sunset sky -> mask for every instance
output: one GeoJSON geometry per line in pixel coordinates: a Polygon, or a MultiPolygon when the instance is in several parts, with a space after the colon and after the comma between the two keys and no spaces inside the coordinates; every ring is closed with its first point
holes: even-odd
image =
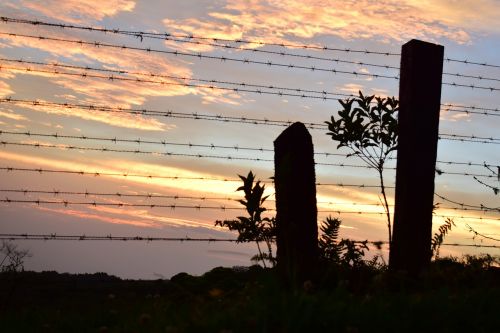
{"type": "MultiPolygon", "coordinates": [[[[446,58],[459,61],[445,61],[443,83],[438,160],[476,164],[436,164],[443,174],[436,176],[436,193],[456,202],[473,206],[500,207],[500,196],[470,176],[497,188],[500,184],[492,172],[480,164],[486,163],[496,172],[500,154],[500,8],[498,0],[390,0],[376,1],[250,0],[184,1],[82,0],[1,1],[0,16],[12,19],[33,20],[68,25],[99,28],[92,30],[16,23],[5,19],[0,24],[0,142],[0,196],[1,200],[56,201],[60,203],[0,202],[0,233],[216,238],[235,238],[234,234],[213,225],[216,220],[236,218],[245,211],[205,207],[239,207],[238,176],[252,171],[264,182],[270,197],[266,207],[273,208],[273,140],[287,127],[270,125],[271,120],[320,124],[310,131],[314,141],[317,182],[326,184],[378,185],[376,170],[337,164],[364,166],[362,160],[329,154],[349,154],[349,150],[337,150],[322,124],[340,109],[337,99],[361,92],[381,96],[398,96],[399,54],[403,44],[414,38],[444,45],[446,58]],[[61,173],[4,170],[10,168],[72,171],[61,173]],[[448,135],[465,136],[469,141],[447,140],[448,135]],[[101,28],[114,29],[131,33],[103,32],[101,28]],[[118,110],[147,110],[139,115],[118,110]],[[56,195],[37,191],[75,192],[56,195]],[[110,205],[70,204],[89,202],[105,203],[110,205]],[[259,126],[245,119],[259,119],[259,126]],[[107,112],[88,107],[107,107],[107,112]],[[178,207],[147,207],[140,204],[178,207]]],[[[26,269],[68,272],[105,272],[128,278],[167,278],[181,271],[200,274],[216,266],[250,265],[250,256],[256,253],[255,244],[190,242],[32,241],[16,241],[34,255],[26,263],[26,269]]],[[[318,222],[330,215],[342,218],[341,238],[388,240],[377,187],[322,185],[317,186],[318,222]]],[[[433,221],[436,230],[446,217],[454,217],[456,226],[444,242],[450,243],[499,245],[493,241],[473,237],[466,225],[489,237],[500,238],[500,212],[470,210],[435,197],[440,204],[433,221]]],[[[442,256],[486,252],[499,255],[500,249],[442,246],[442,256]]],[[[395,163],[392,159],[385,173],[387,186],[394,186],[395,163]]],[[[388,189],[391,204],[395,190],[388,189]]]]}

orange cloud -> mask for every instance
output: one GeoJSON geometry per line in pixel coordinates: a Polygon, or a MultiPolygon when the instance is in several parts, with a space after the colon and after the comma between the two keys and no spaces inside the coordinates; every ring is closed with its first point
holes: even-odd
{"type": "Polygon", "coordinates": [[[140,220],[136,219],[128,219],[124,218],[116,217],[105,216],[100,213],[89,213],[82,210],[78,210],[66,208],[62,209],[44,207],[40,206],[36,206],[36,209],[42,211],[60,214],[67,215],[74,217],[85,219],[91,219],[114,224],[121,224],[138,226],[149,227],[158,227],[158,225],[140,220]]]}
{"type": "Polygon", "coordinates": [[[140,115],[129,114],[125,113],[103,112],[80,108],[72,108],[70,109],[62,107],[52,106],[36,106],[25,104],[21,104],[22,107],[38,112],[43,112],[48,114],[63,115],[69,117],[76,117],[87,120],[96,121],[117,127],[137,129],[149,131],[164,131],[176,127],[173,125],[167,125],[156,119],[152,118],[146,118],[140,115]]]}
{"type": "Polygon", "coordinates": [[[357,39],[377,39],[381,41],[401,41],[417,38],[434,41],[444,37],[459,43],[471,41],[470,33],[478,31],[496,32],[500,27],[498,19],[500,8],[496,0],[463,1],[458,2],[451,0],[388,0],[376,1],[362,0],[358,1],[290,0],[279,1],[261,0],[228,0],[223,8],[208,13],[209,19],[205,20],[191,19],[177,20],[167,19],[163,22],[169,30],[182,33],[212,37],[241,38],[264,37],[267,42],[289,42],[297,38],[309,39],[321,35],[331,35],[350,40],[357,39]]]}
{"type": "Polygon", "coordinates": [[[0,97],[6,97],[13,94],[14,92],[10,87],[10,85],[5,82],[1,81],[0,82],[0,97]]]}
{"type": "MultiPolygon", "coordinates": [[[[142,105],[148,97],[158,97],[181,96],[192,94],[200,96],[205,103],[223,103],[238,104],[239,95],[232,92],[205,88],[200,89],[178,85],[186,82],[186,80],[154,77],[136,74],[121,75],[131,79],[153,80],[155,83],[149,83],[117,80],[111,81],[89,77],[71,77],[53,74],[30,72],[31,75],[50,77],[58,77],[54,82],[76,93],[86,95],[86,100],[92,103],[102,103],[106,100],[106,105],[112,105],[124,107],[131,105],[142,105]],[[165,84],[157,83],[156,81],[164,82],[165,84]]],[[[58,41],[52,41],[21,37],[7,36],[0,37],[6,40],[13,46],[33,48],[48,52],[56,59],[60,57],[69,58],[75,62],[96,67],[93,63],[100,63],[105,69],[147,73],[164,73],[189,80],[192,76],[192,72],[188,67],[190,63],[178,58],[172,60],[159,55],[135,50],[126,50],[75,44],[58,41]]],[[[26,70],[11,70],[3,68],[2,75],[28,74],[26,70]]],[[[59,38],[67,38],[67,36],[58,34],[54,35],[54,31],[47,31],[48,35],[59,38]]],[[[68,69],[59,69],[64,72],[71,71],[68,69]]],[[[99,74],[90,70],[88,74],[99,74]]],[[[50,70],[56,69],[49,66],[50,70]]],[[[14,66],[10,63],[5,65],[14,66]]]]}
{"type": "Polygon", "coordinates": [[[30,0],[23,0],[22,3],[25,7],[39,12],[51,18],[73,23],[81,23],[85,21],[92,20],[99,21],[106,17],[113,16],[122,11],[131,12],[135,7],[135,1],[127,0],[108,0],[104,1],[96,0],[66,0],[62,1],[54,0],[46,0],[42,2],[30,0]]]}
{"type": "MultiPolygon", "coordinates": [[[[52,158],[30,156],[4,151],[0,151],[0,158],[6,160],[20,162],[32,166],[47,167],[52,169],[55,165],[59,169],[74,171],[83,171],[92,172],[99,171],[105,173],[156,175],[180,177],[205,178],[213,178],[218,176],[209,173],[205,173],[179,168],[162,165],[144,163],[127,160],[112,159],[105,161],[92,159],[89,163],[50,159],[52,158]]],[[[131,176],[126,177],[118,176],[102,176],[111,179],[118,179],[122,182],[127,183],[143,184],[158,189],[170,189],[188,191],[195,193],[205,193],[218,194],[226,196],[234,194],[236,188],[241,185],[239,181],[224,181],[221,177],[221,181],[213,181],[189,179],[170,179],[135,177],[131,176]]]]}
{"type": "Polygon", "coordinates": [[[19,121],[28,120],[27,118],[21,115],[15,113],[11,110],[5,110],[7,109],[2,110],[0,107],[0,117],[8,118],[9,119],[19,121]]]}

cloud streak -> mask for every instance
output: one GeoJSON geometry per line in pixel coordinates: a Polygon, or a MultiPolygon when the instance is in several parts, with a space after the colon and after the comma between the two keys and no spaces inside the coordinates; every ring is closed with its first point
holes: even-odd
{"type": "Polygon", "coordinates": [[[62,1],[56,0],[46,0],[42,2],[29,0],[23,0],[22,5],[30,9],[43,14],[48,17],[72,23],[82,23],[90,20],[99,21],[107,17],[114,16],[121,12],[132,12],[136,5],[135,1],[127,0],[108,0],[104,1],[96,0],[66,0],[62,1]]]}
{"type": "Polygon", "coordinates": [[[318,36],[335,36],[346,40],[367,39],[374,39],[385,42],[399,42],[413,38],[418,38],[434,41],[445,38],[461,44],[471,41],[471,33],[480,32],[496,33],[500,27],[498,19],[500,8],[495,0],[464,1],[458,2],[450,0],[397,0],[385,0],[379,1],[361,0],[357,1],[291,0],[278,1],[270,0],[227,0],[223,7],[209,12],[206,20],[191,18],[181,20],[165,19],[163,22],[168,29],[183,33],[218,38],[261,38],[268,42],[292,42],[297,39],[311,39],[318,36]]]}

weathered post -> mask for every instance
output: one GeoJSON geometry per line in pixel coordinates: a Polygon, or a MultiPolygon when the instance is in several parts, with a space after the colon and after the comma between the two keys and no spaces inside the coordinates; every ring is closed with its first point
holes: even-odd
{"type": "Polygon", "coordinates": [[[303,123],[296,122],[282,132],[274,142],[275,154],[275,180],[277,243],[277,267],[282,277],[289,286],[295,287],[307,280],[312,279],[317,269],[318,255],[318,235],[314,159],[312,138],[303,123]]]}
{"type": "Polygon", "coordinates": [[[399,134],[397,160],[394,224],[392,244],[390,250],[390,269],[400,271],[404,271],[413,276],[417,276],[429,265],[431,257],[432,218],[435,169],[437,149],[441,91],[444,47],[442,46],[417,40],[411,40],[402,47],[400,74],[400,90],[399,94],[400,106],[398,121],[398,130],[399,134]]]}

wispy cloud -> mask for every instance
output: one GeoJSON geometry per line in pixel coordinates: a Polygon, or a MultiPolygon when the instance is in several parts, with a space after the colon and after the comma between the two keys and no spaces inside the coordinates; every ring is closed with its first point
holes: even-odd
{"type": "Polygon", "coordinates": [[[95,121],[117,127],[136,129],[148,131],[164,131],[173,128],[175,125],[169,125],[153,118],[148,118],[138,115],[123,113],[107,112],[103,112],[75,107],[70,109],[62,107],[52,106],[40,106],[28,105],[26,104],[21,107],[37,112],[42,112],[47,114],[62,115],[69,117],[77,117],[81,119],[95,121]]]}
{"type": "Polygon", "coordinates": [[[22,3],[25,7],[41,13],[48,17],[72,23],[79,23],[90,20],[99,21],[106,17],[113,16],[123,11],[130,12],[134,9],[136,4],[135,1],[129,0],[108,0],[104,1],[96,0],[66,0],[62,1],[56,0],[35,1],[31,0],[23,0],[22,3]]]}
{"type": "Polygon", "coordinates": [[[125,177],[119,176],[102,176],[108,179],[118,179],[123,183],[141,184],[146,185],[153,189],[168,189],[184,191],[187,193],[206,193],[217,194],[227,196],[228,193],[234,193],[235,189],[240,185],[239,181],[224,181],[221,177],[221,181],[208,181],[201,179],[182,179],[188,177],[193,178],[213,178],[218,176],[208,172],[199,172],[181,168],[149,163],[137,162],[130,160],[111,159],[106,161],[94,159],[86,163],[81,161],[69,161],[67,160],[25,155],[25,154],[0,151],[0,158],[6,161],[13,161],[22,163],[33,166],[56,168],[71,171],[80,171],[110,173],[127,174],[156,175],[178,177],[181,179],[169,179],[138,177],[129,176],[125,177]]]}
{"type": "Polygon", "coordinates": [[[131,219],[125,218],[122,211],[121,217],[111,216],[106,216],[101,213],[90,213],[80,209],[58,208],[54,208],[39,206],[35,207],[41,211],[55,213],[83,219],[88,219],[95,220],[103,222],[115,224],[130,225],[146,227],[159,227],[153,223],[148,223],[148,221],[144,221],[139,219],[131,219]]]}
{"type": "Polygon", "coordinates": [[[21,121],[26,120],[28,119],[22,115],[18,114],[17,114],[11,110],[3,109],[0,108],[0,117],[2,117],[17,121],[21,121]]]}
{"type": "MultiPolygon", "coordinates": [[[[94,103],[106,101],[106,104],[124,107],[143,104],[150,97],[169,97],[176,96],[197,95],[206,103],[227,103],[235,105],[239,104],[240,95],[231,92],[205,88],[196,89],[185,85],[192,76],[189,62],[179,58],[171,59],[152,53],[146,53],[136,50],[125,50],[68,43],[60,41],[54,41],[12,36],[0,36],[10,45],[17,47],[28,47],[46,52],[51,56],[46,61],[56,63],[69,59],[83,66],[101,67],[107,69],[141,73],[145,75],[129,73],[115,76],[122,76],[133,81],[114,80],[108,80],[105,74],[88,71],[88,74],[96,74],[103,75],[105,79],[100,79],[89,76],[84,77],[57,75],[58,74],[28,72],[24,70],[10,70],[6,68],[1,73],[8,78],[12,78],[20,74],[26,74],[52,78],[51,81],[69,90],[71,95],[83,95],[86,100],[94,103]],[[173,78],[161,77],[152,77],[147,73],[157,73],[166,74],[173,78]],[[134,81],[138,79],[156,81],[152,83],[134,81]]],[[[68,38],[61,32],[56,33],[52,30],[47,30],[47,35],[59,38],[68,38]]],[[[15,31],[30,33],[26,27],[21,27],[22,31],[15,31]]],[[[71,72],[71,69],[64,68],[61,72],[71,72]]],[[[81,70],[73,70],[74,73],[81,73],[81,70]]],[[[50,67],[51,72],[54,67],[50,67]]]]}
{"type": "Polygon", "coordinates": [[[360,39],[376,39],[380,41],[400,41],[416,38],[431,40],[446,38],[462,44],[471,40],[471,32],[497,32],[500,25],[498,19],[500,8],[496,0],[463,1],[458,2],[451,0],[397,0],[372,1],[368,0],[353,1],[295,0],[274,1],[266,0],[227,0],[225,5],[208,13],[208,17],[204,20],[190,18],[182,20],[165,19],[164,23],[169,29],[180,32],[217,38],[265,37],[265,41],[284,42],[298,38],[307,39],[323,35],[330,35],[349,40],[360,39]]]}
{"type": "Polygon", "coordinates": [[[10,85],[5,82],[1,81],[0,82],[0,97],[5,97],[13,94],[15,92],[11,89],[10,85]]]}

